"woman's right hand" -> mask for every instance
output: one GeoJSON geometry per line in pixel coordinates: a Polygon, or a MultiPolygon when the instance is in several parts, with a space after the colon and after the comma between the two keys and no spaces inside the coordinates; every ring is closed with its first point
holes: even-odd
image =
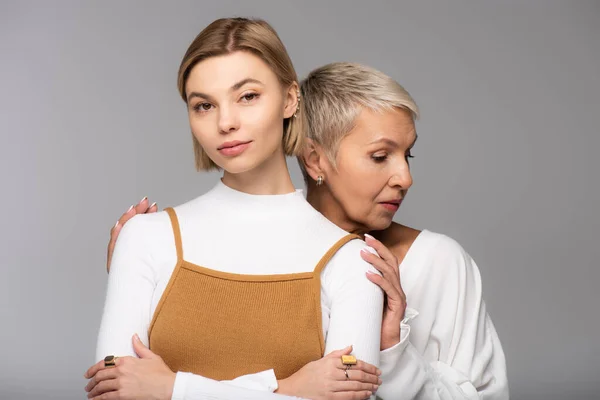
{"type": "Polygon", "coordinates": [[[144,197],[137,205],[133,205],[121,216],[113,227],[110,232],[110,238],[107,249],[107,265],[106,263],[107,273],[110,271],[110,266],[113,252],[116,241],[121,229],[127,221],[128,221],[134,216],[139,214],[153,213],[159,211],[156,203],[149,205],[149,201],[147,197],[144,197]]]}
{"type": "Polygon", "coordinates": [[[320,359],[309,363],[289,377],[278,381],[279,386],[276,393],[300,397],[315,400],[358,400],[367,399],[374,394],[381,383],[379,376],[381,372],[373,365],[357,360],[357,364],[353,366],[347,371],[348,379],[344,373],[345,367],[342,363],[341,356],[350,354],[352,350],[352,345],[345,349],[334,351],[320,359]]]}

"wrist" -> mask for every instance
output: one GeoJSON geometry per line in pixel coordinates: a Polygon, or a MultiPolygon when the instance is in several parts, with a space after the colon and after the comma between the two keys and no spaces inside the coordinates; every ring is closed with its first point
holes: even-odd
{"type": "Polygon", "coordinates": [[[273,392],[278,394],[287,395],[293,395],[290,391],[290,387],[289,377],[285,379],[277,380],[278,388],[273,392]]]}
{"type": "Polygon", "coordinates": [[[171,400],[173,396],[174,387],[176,379],[176,373],[171,371],[170,372],[167,379],[166,377],[165,390],[163,397],[164,400],[171,400]]]}
{"type": "Polygon", "coordinates": [[[381,345],[380,347],[381,351],[388,349],[400,343],[401,339],[400,330],[398,330],[398,331],[381,337],[381,345]]]}

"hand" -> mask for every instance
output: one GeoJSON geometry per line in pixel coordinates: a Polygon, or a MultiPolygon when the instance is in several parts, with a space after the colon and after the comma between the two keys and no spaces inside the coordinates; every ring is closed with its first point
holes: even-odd
{"type": "Polygon", "coordinates": [[[116,241],[121,229],[127,221],[131,219],[134,215],[140,214],[153,213],[159,211],[156,202],[149,206],[149,200],[145,196],[137,205],[133,206],[133,205],[121,216],[117,222],[113,227],[110,232],[110,239],[108,244],[107,253],[107,262],[106,267],[108,273],[110,270],[110,266],[113,252],[116,241]]]}
{"type": "Polygon", "coordinates": [[[381,351],[389,348],[400,342],[400,328],[401,322],[404,318],[406,307],[406,296],[402,288],[400,280],[399,264],[397,257],[378,240],[369,235],[365,235],[365,240],[368,245],[377,251],[378,256],[366,250],[361,250],[361,257],[368,262],[380,272],[382,276],[367,271],[367,279],[381,287],[385,293],[384,310],[383,315],[381,335],[381,351]]]}
{"type": "Polygon", "coordinates": [[[115,367],[104,367],[104,360],[100,361],[89,369],[84,376],[90,380],[85,389],[88,393],[87,398],[97,400],[110,400],[114,399],[125,400],[171,400],[176,374],[169,369],[160,356],[156,355],[143,344],[137,335],[134,335],[133,340],[134,349],[140,358],[130,357],[121,357],[117,358],[115,367]]]}
{"type": "Polygon", "coordinates": [[[381,372],[373,365],[357,360],[357,364],[348,369],[348,379],[344,373],[345,367],[341,361],[341,356],[350,354],[352,350],[352,345],[344,349],[332,352],[320,359],[309,363],[288,378],[278,381],[279,387],[275,393],[290,395],[315,400],[333,399],[340,400],[356,400],[369,398],[378,388],[381,383],[379,376],[381,372]]]}

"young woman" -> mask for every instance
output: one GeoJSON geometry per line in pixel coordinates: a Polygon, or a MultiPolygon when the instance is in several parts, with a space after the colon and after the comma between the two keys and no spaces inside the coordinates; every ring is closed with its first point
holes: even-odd
{"type": "MultiPolygon", "coordinates": [[[[381,366],[383,383],[376,394],[384,399],[508,399],[508,387],[503,350],[482,298],[481,278],[476,264],[458,243],[446,236],[426,230],[420,231],[393,222],[392,218],[412,183],[408,162],[416,139],[414,121],[417,111],[413,101],[403,88],[390,78],[378,71],[358,64],[335,63],[314,70],[300,85],[307,113],[307,133],[310,139],[299,161],[307,183],[307,197],[312,206],[348,232],[369,233],[380,240],[365,236],[367,242],[378,251],[382,260],[366,252],[362,256],[382,272],[382,276],[369,274],[367,278],[384,288],[387,297],[381,334],[381,366]],[[410,307],[404,313],[405,299],[410,307]]],[[[111,232],[107,262],[109,269],[113,245],[124,224],[135,214],[156,212],[157,207],[144,198],[139,204],[130,208],[119,220],[111,232]]],[[[318,363],[311,363],[305,369],[318,368],[318,363]]]]}
{"type": "MultiPolygon", "coordinates": [[[[137,216],[122,231],[114,251],[97,348],[97,359],[104,359],[104,366],[89,372],[88,398],[125,399],[265,398],[265,393],[218,382],[240,378],[237,384],[266,376],[275,384],[268,390],[297,391],[292,376],[306,365],[337,349],[328,359],[328,390],[339,393],[341,398],[366,398],[379,388],[376,367],[379,359],[383,296],[381,289],[364,278],[371,266],[359,256],[365,244],[332,223],[308,204],[300,191],[294,190],[284,156],[300,154],[303,131],[297,126],[302,116],[297,78],[287,52],[275,32],[264,22],[237,18],[216,20],[198,35],[185,54],[179,72],[179,91],[187,105],[198,169],[221,168],[223,177],[210,192],[166,212],[137,216]],[[350,367],[344,365],[341,355],[353,352],[361,361],[350,367]]],[[[298,395],[313,397],[310,387],[301,389],[298,395]]],[[[323,375],[313,376],[315,380],[323,380],[323,375]]]]}

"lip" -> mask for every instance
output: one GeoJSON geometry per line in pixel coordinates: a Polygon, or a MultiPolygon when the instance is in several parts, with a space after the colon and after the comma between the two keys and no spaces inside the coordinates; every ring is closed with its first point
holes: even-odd
{"type": "Polygon", "coordinates": [[[396,199],[387,201],[381,202],[378,203],[383,206],[386,209],[390,211],[395,212],[399,209],[401,202],[402,204],[402,199],[396,199]]]}
{"type": "Polygon", "coordinates": [[[250,145],[252,141],[230,141],[224,143],[216,149],[223,155],[228,156],[235,156],[239,155],[247,149],[250,145]]]}

